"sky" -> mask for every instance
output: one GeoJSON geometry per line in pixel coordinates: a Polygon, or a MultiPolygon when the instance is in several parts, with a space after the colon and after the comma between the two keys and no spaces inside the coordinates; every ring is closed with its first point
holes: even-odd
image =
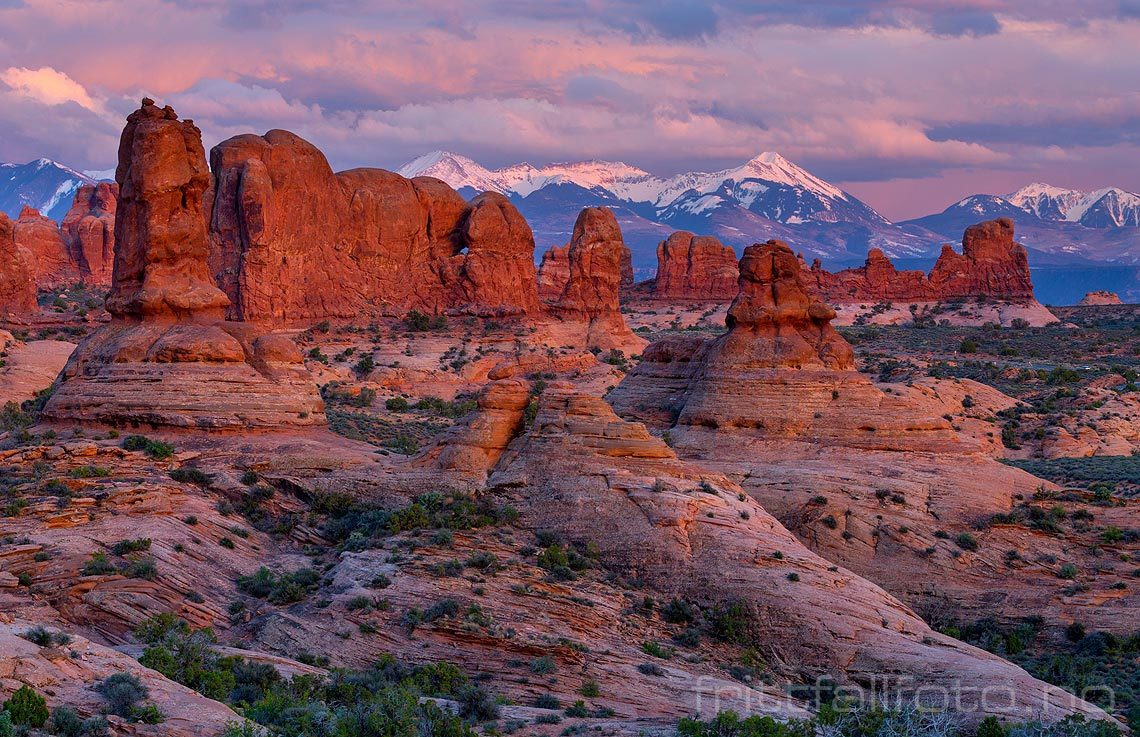
{"type": "Polygon", "coordinates": [[[588,159],[621,160],[660,175],[735,166],[769,149],[840,185],[894,220],[936,212],[969,193],[1005,193],[1034,180],[1083,190],[1107,186],[1140,189],[1140,0],[419,0],[0,0],[0,161],[23,162],[44,156],[81,170],[113,168],[122,120],[146,94],[200,126],[208,147],[234,134],[287,128],[319,145],[337,170],[365,165],[393,168],[432,149],[453,150],[490,166],[588,159]]]}

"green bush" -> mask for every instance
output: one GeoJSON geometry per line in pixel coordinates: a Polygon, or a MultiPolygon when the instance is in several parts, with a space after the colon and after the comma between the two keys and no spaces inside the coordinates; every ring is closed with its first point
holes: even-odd
{"type": "Polygon", "coordinates": [[[4,711],[8,713],[13,724],[17,726],[27,726],[38,728],[43,727],[49,717],[49,712],[44,698],[38,694],[29,686],[25,684],[15,691],[12,695],[3,705],[4,711]]]}
{"type": "Polygon", "coordinates": [[[149,538],[138,538],[128,540],[124,539],[117,542],[112,546],[112,554],[120,556],[135,552],[140,552],[149,550],[153,541],[149,538]]]}
{"type": "Polygon", "coordinates": [[[149,456],[156,459],[163,459],[171,457],[174,453],[174,447],[164,442],[156,440],[152,440],[142,435],[132,435],[125,438],[121,443],[121,447],[130,451],[143,451],[149,456]]]}
{"type": "Polygon", "coordinates": [[[259,598],[264,598],[275,604],[287,604],[301,601],[320,586],[320,574],[313,568],[303,568],[289,573],[277,574],[262,566],[257,572],[249,576],[240,577],[237,581],[238,588],[246,593],[259,598]]]}

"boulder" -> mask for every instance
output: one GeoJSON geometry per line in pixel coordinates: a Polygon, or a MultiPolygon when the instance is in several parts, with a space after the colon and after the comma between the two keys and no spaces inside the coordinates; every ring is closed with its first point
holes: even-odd
{"type": "Polygon", "coordinates": [[[732,247],[724,246],[717,238],[710,236],[697,236],[689,232],[679,231],[660,243],[657,250],[657,272],[653,290],[654,297],[672,300],[695,300],[728,301],[736,295],[739,272],[736,255],[732,247]]]}
{"type": "Polygon", "coordinates": [[[190,427],[236,428],[323,423],[323,404],[297,350],[282,349],[279,338],[269,338],[251,325],[223,321],[230,300],[213,282],[207,264],[209,250],[202,204],[210,179],[198,129],[189,120],[181,121],[170,107],[160,109],[148,98],[129,118],[120,143],[117,176],[121,196],[115,224],[115,252],[111,291],[106,302],[113,321],[86,338],[72,355],[44,412],[45,418],[190,427]]]}

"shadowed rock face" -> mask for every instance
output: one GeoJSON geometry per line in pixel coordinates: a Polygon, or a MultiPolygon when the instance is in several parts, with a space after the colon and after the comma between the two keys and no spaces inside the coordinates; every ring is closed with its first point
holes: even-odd
{"type": "Polygon", "coordinates": [[[653,292],[654,296],[667,299],[698,300],[731,300],[736,294],[739,273],[736,254],[731,247],[725,246],[716,238],[711,236],[696,236],[690,232],[678,231],[660,243],[657,250],[658,267],[653,292]]]}
{"type": "Polygon", "coordinates": [[[4,213],[0,213],[0,312],[12,314],[27,314],[36,309],[35,286],[28,269],[24,256],[18,248],[15,239],[15,226],[4,213]]]}
{"type": "Polygon", "coordinates": [[[898,271],[880,249],[870,249],[864,267],[831,273],[823,270],[817,259],[807,276],[812,285],[828,302],[839,303],[886,300],[916,302],[985,297],[1024,301],[1033,300],[1033,288],[1024,247],[1014,242],[1013,222],[1006,217],[970,226],[964,233],[961,255],[949,245],[944,245],[938,260],[928,276],[919,271],[898,271]]]}
{"type": "Polygon", "coordinates": [[[98,285],[109,285],[113,276],[115,216],[117,208],[119,189],[116,183],[99,182],[93,185],[82,185],[77,192],[71,208],[60,225],[60,229],[69,257],[78,269],[83,280],[98,285]]]}
{"type": "Polygon", "coordinates": [[[209,179],[198,129],[189,121],[180,121],[170,107],[162,109],[145,99],[141,108],[130,115],[121,140],[117,173],[121,195],[116,227],[114,271],[107,306],[114,320],[84,340],[64,369],[59,386],[44,411],[46,418],[120,422],[138,422],[191,427],[235,427],[301,425],[323,422],[323,405],[294,342],[282,336],[262,333],[249,325],[222,321],[229,299],[212,281],[206,263],[208,247],[202,201],[209,179]]]}
{"type": "Polygon", "coordinates": [[[235,319],[288,321],[354,316],[367,311],[400,314],[409,309],[494,316],[520,315],[540,312],[533,263],[534,240],[528,224],[504,196],[488,192],[469,204],[441,180],[424,177],[408,179],[386,170],[362,168],[334,174],[323,154],[315,146],[288,131],[274,130],[262,136],[241,134],[212,149],[213,192],[208,198],[212,273],[233,303],[229,313],[235,319]]]}

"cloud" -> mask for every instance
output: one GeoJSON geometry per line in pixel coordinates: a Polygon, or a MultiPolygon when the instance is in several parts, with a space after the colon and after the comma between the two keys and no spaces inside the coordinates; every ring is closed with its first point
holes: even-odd
{"type": "Polygon", "coordinates": [[[73,102],[93,112],[102,113],[104,108],[90,96],[85,88],[66,74],[49,67],[43,67],[34,70],[20,67],[10,67],[0,73],[0,80],[10,88],[20,94],[48,105],[57,105],[69,102],[73,102]]]}
{"type": "Polygon", "coordinates": [[[200,125],[209,144],[240,132],[286,127],[318,144],[336,166],[397,165],[431,148],[455,149],[493,165],[590,157],[623,159],[659,174],[739,164],[761,150],[776,150],[825,176],[904,189],[909,181],[946,179],[959,188],[961,171],[1006,182],[1005,177],[1045,178],[1053,171],[1095,160],[1101,180],[1140,190],[1140,174],[1126,154],[1140,138],[1140,102],[1134,87],[1140,68],[1140,0],[816,0],[546,0],[422,0],[416,3],[352,0],[27,0],[1,12],[0,37],[0,160],[46,155],[79,166],[105,168],[114,162],[114,136],[143,93],[170,104],[200,125]]]}

